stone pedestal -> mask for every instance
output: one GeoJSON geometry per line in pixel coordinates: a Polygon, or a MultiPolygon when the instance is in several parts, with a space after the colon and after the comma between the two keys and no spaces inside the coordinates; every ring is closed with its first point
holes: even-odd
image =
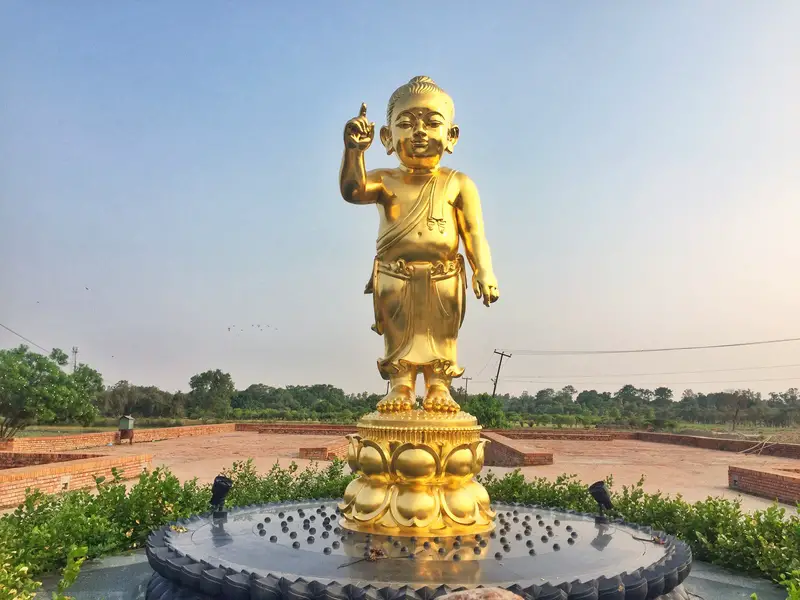
{"type": "Polygon", "coordinates": [[[483,467],[485,441],[480,438],[481,428],[474,417],[464,412],[442,415],[416,410],[399,413],[371,413],[358,422],[358,433],[350,435],[347,459],[351,469],[358,476],[347,488],[340,506],[342,527],[351,531],[401,536],[424,536],[478,534],[494,529],[494,515],[486,489],[473,478],[483,467]]]}

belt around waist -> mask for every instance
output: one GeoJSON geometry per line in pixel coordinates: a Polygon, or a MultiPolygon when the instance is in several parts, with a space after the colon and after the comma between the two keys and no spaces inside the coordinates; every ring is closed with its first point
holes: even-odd
{"type": "Polygon", "coordinates": [[[407,261],[400,259],[393,261],[382,261],[376,258],[377,268],[377,272],[400,278],[409,278],[415,275],[421,275],[429,273],[432,279],[440,279],[449,277],[459,273],[464,269],[464,258],[459,254],[455,260],[429,262],[431,261],[407,261]]]}

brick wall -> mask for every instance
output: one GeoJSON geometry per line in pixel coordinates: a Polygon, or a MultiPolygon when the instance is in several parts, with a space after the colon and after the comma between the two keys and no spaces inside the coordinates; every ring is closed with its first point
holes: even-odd
{"type": "MultiPolygon", "coordinates": [[[[134,429],[134,443],[147,442],[203,435],[217,435],[237,431],[276,434],[343,436],[357,431],[355,425],[301,424],[261,423],[225,423],[220,424],[144,429],[134,429]]],[[[0,441],[0,451],[21,452],[57,452],[104,446],[121,443],[118,431],[73,435],[38,437],[26,437],[0,441]]]]}
{"type": "Polygon", "coordinates": [[[58,452],[86,448],[105,446],[111,443],[119,443],[119,432],[105,432],[60,436],[32,437],[17,438],[0,443],[0,450],[19,452],[58,452]]]}
{"type": "MultiPolygon", "coordinates": [[[[484,432],[499,435],[507,439],[531,439],[589,441],[638,440],[657,443],[675,444],[722,451],[739,452],[753,448],[754,442],[739,440],[726,440],[718,438],[635,431],[622,431],[579,429],[552,429],[518,428],[507,430],[488,430],[484,432]]],[[[281,423],[226,423],[219,424],[135,430],[134,443],[157,441],[189,436],[214,435],[235,432],[252,432],[268,434],[313,435],[343,436],[357,431],[354,425],[281,423]]],[[[0,441],[0,451],[41,453],[46,452],[58,452],[97,447],[120,443],[119,433],[114,431],[78,435],[26,438],[0,441]]],[[[787,444],[779,443],[766,446],[760,451],[761,455],[800,459],[800,444],[787,444]]]]}
{"type": "Polygon", "coordinates": [[[69,490],[95,487],[94,476],[110,477],[112,468],[116,468],[125,480],[135,478],[146,468],[151,468],[152,460],[151,455],[143,455],[116,457],[95,457],[41,466],[31,466],[4,470],[0,475],[0,508],[14,507],[24,500],[26,488],[37,489],[49,494],[69,490]]]}
{"type": "Polygon", "coordinates": [[[300,458],[315,460],[331,460],[334,458],[346,459],[348,447],[348,439],[338,436],[315,446],[300,446],[299,453],[300,458]]]}
{"type": "MultiPolygon", "coordinates": [[[[728,440],[708,437],[646,432],[638,432],[638,439],[642,441],[690,446],[707,449],[732,452],[740,452],[751,449],[755,445],[753,441],[737,440],[728,440]]],[[[766,456],[775,456],[789,458],[800,459],[800,444],[791,444],[778,443],[765,446],[759,454],[766,456]]]]}
{"type": "Polygon", "coordinates": [[[151,429],[134,429],[134,443],[144,442],[148,442],[185,437],[190,437],[208,435],[216,435],[237,432],[237,427],[235,423],[224,423],[220,424],[174,427],[151,429]]]}
{"type": "MultiPolygon", "coordinates": [[[[619,431],[600,429],[595,430],[585,429],[562,430],[554,429],[519,428],[506,430],[488,430],[513,439],[540,439],[588,441],[637,440],[655,443],[662,443],[689,446],[719,451],[740,452],[753,448],[756,442],[744,440],[729,440],[712,437],[696,436],[638,431],[619,431]]],[[[800,459],[800,444],[775,443],[766,446],[761,450],[760,455],[800,459]]]]}
{"type": "Polygon", "coordinates": [[[790,504],[800,503],[800,472],[796,469],[756,469],[733,466],[729,466],[728,473],[728,482],[730,488],[747,493],[790,504]]]}
{"type": "Polygon", "coordinates": [[[36,465],[98,457],[101,455],[91,454],[74,454],[52,453],[24,453],[0,451],[0,469],[9,469],[36,465]]]}
{"type": "Polygon", "coordinates": [[[357,429],[355,425],[315,424],[292,424],[270,423],[236,423],[236,431],[249,431],[267,434],[311,435],[333,435],[343,436],[352,433],[356,433],[357,429]]]}
{"type": "Polygon", "coordinates": [[[483,437],[490,441],[485,447],[485,458],[484,465],[489,466],[498,466],[507,467],[528,466],[553,464],[553,454],[545,451],[532,451],[517,441],[494,432],[483,432],[483,437]]]}
{"type": "Polygon", "coordinates": [[[614,440],[639,440],[639,432],[633,431],[612,431],[610,432],[602,432],[611,435],[614,440]]]}
{"type": "MultiPolygon", "coordinates": [[[[112,431],[74,435],[38,437],[24,437],[0,442],[0,451],[27,452],[57,452],[105,446],[120,443],[119,432],[112,431]]],[[[175,427],[134,430],[134,442],[136,443],[203,435],[215,435],[237,431],[237,424],[231,423],[223,424],[175,427]]]]}
{"type": "Polygon", "coordinates": [[[512,439],[531,439],[554,440],[593,441],[611,441],[616,438],[612,434],[606,433],[600,433],[581,430],[576,431],[544,430],[508,429],[510,430],[488,430],[489,432],[499,434],[512,439]]]}

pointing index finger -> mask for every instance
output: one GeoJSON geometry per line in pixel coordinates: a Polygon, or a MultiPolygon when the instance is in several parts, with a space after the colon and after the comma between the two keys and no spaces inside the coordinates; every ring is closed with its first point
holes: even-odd
{"type": "Polygon", "coordinates": [[[366,103],[362,103],[359,116],[362,117],[366,117],[367,110],[367,106],[366,103]]]}

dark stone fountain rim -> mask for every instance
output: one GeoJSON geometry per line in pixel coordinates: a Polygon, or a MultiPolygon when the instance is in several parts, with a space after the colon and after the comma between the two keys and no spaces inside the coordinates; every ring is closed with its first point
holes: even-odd
{"type": "MultiPolygon", "coordinates": [[[[150,533],[146,545],[147,560],[155,572],[148,587],[147,600],[169,600],[173,598],[205,600],[211,598],[265,600],[288,598],[292,600],[431,600],[444,594],[476,587],[496,587],[483,585],[451,587],[443,584],[437,587],[403,585],[398,587],[365,585],[302,578],[291,579],[278,575],[261,576],[246,570],[238,570],[197,560],[171,546],[166,538],[172,527],[188,526],[208,519],[212,513],[204,513],[171,523],[150,533]]],[[[692,550],[686,543],[661,531],[618,519],[611,522],[664,540],[665,556],[650,565],[631,571],[584,581],[578,580],[555,585],[545,581],[523,587],[518,584],[499,586],[530,600],[580,600],[597,598],[598,591],[603,593],[602,598],[654,598],[668,593],[681,584],[691,572],[692,550]]],[[[293,507],[307,502],[338,503],[340,498],[296,500],[234,507],[227,511],[230,516],[261,509],[268,510],[293,507]]],[[[493,502],[493,508],[544,510],[571,516],[593,519],[593,514],[532,504],[493,502]]]]}

